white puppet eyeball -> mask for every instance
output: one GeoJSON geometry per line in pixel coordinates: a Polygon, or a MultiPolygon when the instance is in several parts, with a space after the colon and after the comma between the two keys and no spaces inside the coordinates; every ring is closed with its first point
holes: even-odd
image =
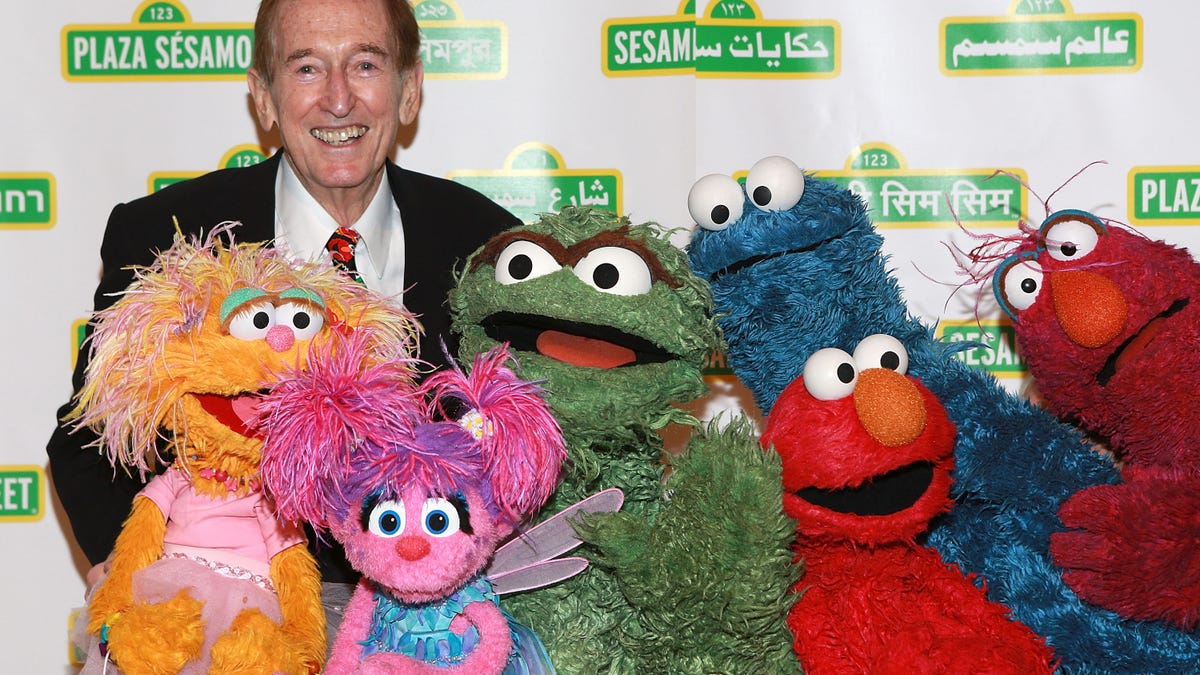
{"type": "Polygon", "coordinates": [[[377,536],[388,538],[396,537],[403,533],[405,528],[405,508],[403,502],[398,500],[381,500],[373,506],[367,521],[368,531],[377,536]]]}
{"type": "Polygon", "coordinates": [[[841,399],[853,393],[858,377],[858,370],[853,357],[845,351],[835,348],[824,348],[815,352],[806,360],[802,374],[805,388],[815,399],[827,401],[841,399]]]}
{"type": "Polygon", "coordinates": [[[577,277],[597,290],[614,295],[630,296],[646,294],[651,290],[653,279],[649,266],[639,254],[629,249],[615,246],[604,246],[592,250],[575,265],[573,270],[577,277]]]}
{"type": "Polygon", "coordinates": [[[276,309],[276,324],[288,326],[293,332],[297,340],[310,340],[318,334],[324,325],[324,315],[316,310],[311,303],[303,302],[283,302],[276,309]]]}
{"type": "Polygon", "coordinates": [[[895,337],[885,334],[873,334],[860,341],[855,348],[853,358],[858,369],[863,370],[874,368],[882,368],[894,371],[901,375],[906,374],[909,360],[907,351],[903,344],[895,337]]]}
{"type": "Polygon", "coordinates": [[[1045,229],[1042,238],[1048,254],[1055,260],[1061,261],[1080,260],[1094,250],[1099,240],[1100,231],[1096,228],[1100,225],[1080,215],[1078,216],[1069,216],[1064,219],[1058,220],[1045,229]]]}
{"type": "Polygon", "coordinates": [[[745,192],[753,203],[761,209],[769,211],[782,211],[794,207],[802,198],[804,191],[804,173],[795,163],[788,159],[780,156],[770,156],[757,161],[748,172],[745,185],[745,192]]]}
{"type": "Polygon", "coordinates": [[[540,246],[527,240],[515,240],[507,245],[498,256],[495,267],[495,279],[500,284],[509,285],[526,281],[549,274],[561,269],[561,265],[550,253],[540,246]]]}
{"type": "Polygon", "coordinates": [[[742,217],[744,201],[744,194],[741,186],[730,176],[719,174],[710,174],[699,179],[688,193],[688,210],[693,219],[701,228],[714,231],[722,230],[742,217]]]}
{"type": "Polygon", "coordinates": [[[240,309],[229,319],[228,330],[229,334],[241,340],[251,341],[265,338],[268,332],[276,323],[276,308],[269,300],[263,300],[240,309]]]}
{"type": "Polygon", "coordinates": [[[1015,318],[1015,313],[1029,308],[1035,303],[1043,284],[1043,273],[1040,267],[1031,257],[1021,257],[1006,261],[998,271],[999,281],[996,286],[999,301],[1006,312],[1015,318]]]}
{"type": "Polygon", "coordinates": [[[458,508],[454,503],[447,499],[439,497],[434,497],[426,500],[422,508],[422,529],[428,534],[435,537],[446,537],[460,531],[460,517],[458,508]]]}

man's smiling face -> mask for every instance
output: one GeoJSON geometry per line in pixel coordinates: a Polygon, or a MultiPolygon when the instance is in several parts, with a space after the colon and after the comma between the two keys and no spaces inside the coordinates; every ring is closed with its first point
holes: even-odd
{"type": "Polygon", "coordinates": [[[421,64],[402,72],[394,55],[387,16],[378,0],[291,0],[279,11],[275,33],[274,66],[269,78],[252,70],[248,81],[262,127],[278,126],[287,155],[304,186],[324,204],[324,194],[342,189],[374,190],[400,126],[412,122],[418,109],[422,77],[421,64]]]}

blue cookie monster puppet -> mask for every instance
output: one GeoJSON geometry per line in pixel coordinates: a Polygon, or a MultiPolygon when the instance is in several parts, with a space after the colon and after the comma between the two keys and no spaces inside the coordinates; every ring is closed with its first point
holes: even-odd
{"type": "MultiPolygon", "coordinates": [[[[909,370],[941,400],[958,430],[952,511],[933,523],[927,543],[966,572],[981,576],[989,598],[1012,608],[1013,617],[1048,639],[1066,673],[1193,673],[1200,665],[1200,638],[1160,623],[1128,621],[1112,612],[1084,603],[1066,586],[1049,553],[1050,534],[1063,529],[1056,513],[1064,501],[1081,488],[1118,481],[1116,467],[1094,451],[1078,431],[1002,388],[992,376],[970,369],[953,355],[968,346],[935,340],[931,329],[909,315],[898,282],[889,274],[880,236],[873,228],[865,204],[845,187],[806,174],[785,157],[767,157],[750,168],[744,188],[731,177],[713,174],[698,180],[688,197],[689,210],[698,225],[688,251],[693,271],[711,284],[718,321],[728,341],[728,362],[766,414],[787,385],[801,375],[805,360],[818,348],[833,346],[848,350],[868,335],[883,333],[898,337],[909,352],[909,370]]],[[[911,472],[881,476],[857,488],[849,501],[884,501],[906,489],[911,472]]]]}

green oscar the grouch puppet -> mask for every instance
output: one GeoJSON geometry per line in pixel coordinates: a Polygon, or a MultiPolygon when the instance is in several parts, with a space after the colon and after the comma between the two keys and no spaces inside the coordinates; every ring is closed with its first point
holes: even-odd
{"type": "Polygon", "coordinates": [[[575,526],[585,543],[581,550],[593,563],[585,572],[554,587],[505,598],[505,607],[542,637],[558,670],[564,673],[784,673],[798,670],[785,617],[795,598],[788,591],[801,574],[788,549],[795,526],[782,512],[782,481],[778,455],[761,450],[750,422],[738,419],[722,429],[701,426],[694,417],[671,404],[692,401],[707,391],[701,372],[706,356],[721,345],[707,285],[691,273],[684,255],[654,223],[637,224],[603,211],[570,207],[494,238],[469,258],[450,297],[454,331],[461,334],[460,360],[507,341],[525,379],[541,381],[567,440],[569,459],[563,480],[542,519],[600,490],[616,486],[625,492],[625,505],[620,513],[590,516],[575,526]],[[661,429],[674,422],[698,428],[682,454],[664,458],[661,429]]]}

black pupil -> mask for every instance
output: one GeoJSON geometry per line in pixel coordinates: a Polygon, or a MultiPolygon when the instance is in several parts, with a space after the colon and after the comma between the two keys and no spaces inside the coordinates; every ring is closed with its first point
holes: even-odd
{"type": "Polygon", "coordinates": [[[610,289],[617,285],[620,275],[618,270],[612,263],[604,263],[597,266],[593,272],[593,280],[598,288],[605,289],[610,289]]]}
{"type": "Polygon", "coordinates": [[[900,362],[899,356],[895,352],[889,351],[881,355],[880,364],[882,367],[893,371],[898,369],[900,362]]]}
{"type": "Polygon", "coordinates": [[[714,224],[722,224],[726,222],[730,215],[730,210],[727,206],[721,205],[716,205],[711,212],[711,217],[714,224]]]}
{"type": "Polygon", "coordinates": [[[756,204],[760,206],[764,206],[770,203],[772,196],[770,188],[763,186],[759,186],[753,190],[753,198],[756,204]]]}
{"type": "Polygon", "coordinates": [[[259,329],[264,329],[268,327],[270,323],[270,316],[265,312],[256,312],[253,319],[254,326],[259,329]]]}
{"type": "Polygon", "coordinates": [[[299,329],[305,329],[310,325],[311,319],[310,315],[305,312],[299,312],[294,315],[292,320],[295,327],[299,329]]]}
{"type": "Polygon", "coordinates": [[[384,532],[392,532],[396,530],[398,526],[398,517],[393,513],[386,513],[381,518],[380,523],[384,532]]]}
{"type": "Polygon", "coordinates": [[[1021,281],[1020,286],[1021,290],[1026,293],[1034,293],[1037,289],[1037,283],[1034,279],[1026,278],[1021,281]]]}
{"type": "Polygon", "coordinates": [[[428,523],[432,532],[440,532],[445,530],[448,524],[447,518],[445,514],[440,512],[429,514],[428,523]]]}
{"type": "Polygon", "coordinates": [[[1061,247],[1062,255],[1069,256],[1074,256],[1077,251],[1077,246],[1072,243],[1064,243],[1061,247]]]}
{"type": "Polygon", "coordinates": [[[854,367],[848,363],[843,363],[838,366],[837,373],[838,379],[842,382],[848,384],[854,380],[855,373],[854,367]]]}
{"type": "Polygon", "coordinates": [[[526,255],[516,255],[508,264],[509,274],[515,279],[525,279],[531,274],[533,266],[532,259],[526,255]]]}

